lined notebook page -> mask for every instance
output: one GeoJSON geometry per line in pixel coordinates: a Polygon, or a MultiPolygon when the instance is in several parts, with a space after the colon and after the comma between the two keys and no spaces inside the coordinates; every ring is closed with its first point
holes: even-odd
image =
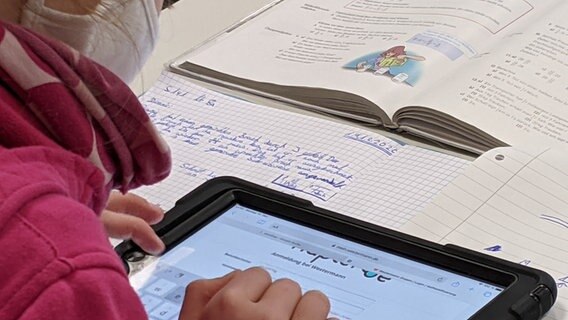
{"type": "Polygon", "coordinates": [[[501,148],[490,151],[474,162],[461,177],[456,179],[420,214],[403,227],[402,231],[437,242],[456,244],[549,272],[557,281],[559,296],[557,304],[545,319],[568,320],[568,149],[549,149],[539,152],[527,152],[511,148],[501,148]]]}
{"type": "Polygon", "coordinates": [[[156,186],[142,188],[135,191],[167,210],[173,206],[175,201],[205,181],[217,176],[228,175],[235,176],[312,201],[314,204],[374,223],[398,228],[419,211],[444,187],[462,172],[469,162],[459,158],[402,144],[374,133],[334,122],[253,104],[202,88],[177,75],[165,72],[153,88],[140,98],[150,116],[171,147],[174,161],[172,175],[156,186]]]}

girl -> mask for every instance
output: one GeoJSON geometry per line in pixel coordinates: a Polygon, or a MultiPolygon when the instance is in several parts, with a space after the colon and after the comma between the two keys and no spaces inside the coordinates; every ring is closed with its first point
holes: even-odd
{"type": "MultiPolygon", "coordinates": [[[[147,319],[146,314],[108,240],[108,235],[133,239],[148,252],[161,253],[163,246],[148,224],[160,221],[163,213],[139,197],[112,193],[113,188],[125,192],[141,185],[152,184],[166,177],[171,165],[169,149],[152,125],[140,104],[124,82],[132,80],[155,44],[161,0],[1,0],[0,5],[0,247],[0,319],[147,319]]],[[[329,303],[326,297],[316,291],[303,294],[297,284],[288,280],[272,282],[264,270],[255,268],[231,274],[219,279],[198,281],[189,286],[180,319],[194,320],[203,319],[325,319],[329,311],[329,303]]]]}

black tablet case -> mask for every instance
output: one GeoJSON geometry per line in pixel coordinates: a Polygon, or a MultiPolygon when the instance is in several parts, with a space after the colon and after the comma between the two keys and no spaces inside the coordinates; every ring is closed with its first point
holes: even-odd
{"type": "MultiPolygon", "coordinates": [[[[227,193],[237,191],[243,191],[279,202],[289,204],[306,209],[312,212],[342,220],[347,224],[361,226],[375,231],[379,234],[386,235],[404,240],[409,243],[431,248],[448,254],[479,263],[512,273],[518,278],[512,289],[504,291],[493,301],[468,320],[537,320],[542,318],[550,309],[556,300],[557,294],[556,284],[553,278],[545,272],[483,254],[451,244],[441,245],[392,230],[365,222],[314,206],[311,202],[233,177],[220,177],[208,181],[177,201],[175,207],[167,213],[163,221],[158,224],[153,228],[161,238],[189,217],[198,212],[216,199],[227,193]]],[[[127,241],[119,245],[116,249],[117,253],[123,258],[131,251],[141,251],[133,242],[127,241]]]]}

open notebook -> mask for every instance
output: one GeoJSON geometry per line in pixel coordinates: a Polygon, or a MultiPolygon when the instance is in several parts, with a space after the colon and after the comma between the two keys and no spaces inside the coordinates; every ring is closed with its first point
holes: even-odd
{"type": "Polygon", "coordinates": [[[556,278],[559,291],[559,298],[555,306],[545,319],[550,320],[568,320],[568,149],[550,149],[529,152],[511,148],[500,148],[488,152],[473,163],[460,177],[456,179],[434,199],[425,210],[403,226],[402,231],[437,242],[456,244],[512,261],[547,271],[556,278]]]}
{"type": "Polygon", "coordinates": [[[401,143],[372,132],[326,120],[253,104],[196,86],[182,77],[165,71],[155,85],[140,98],[152,120],[172,148],[174,162],[171,176],[156,186],[142,188],[135,191],[165,209],[173,207],[175,201],[208,179],[223,175],[235,176],[307,199],[317,205],[377,224],[397,228],[401,226],[423,208],[437,193],[462,172],[469,161],[401,143]]]}

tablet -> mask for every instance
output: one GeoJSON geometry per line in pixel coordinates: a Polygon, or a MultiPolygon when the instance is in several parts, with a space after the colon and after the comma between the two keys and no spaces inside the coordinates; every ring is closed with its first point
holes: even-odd
{"type": "Polygon", "coordinates": [[[197,279],[218,277],[233,271],[261,265],[274,279],[287,278],[297,281],[303,290],[320,290],[330,298],[332,316],[345,320],[408,319],[432,320],[499,319],[539,319],[550,309],[556,298],[556,288],[553,279],[544,272],[497,259],[454,246],[443,246],[355,220],[314,206],[309,202],[233,178],[221,178],[210,181],[179,201],[156,230],[166,244],[168,250],[160,257],[150,257],[129,241],[116,247],[130,272],[131,283],[139,295],[151,319],[177,319],[187,284],[197,279]]]}

